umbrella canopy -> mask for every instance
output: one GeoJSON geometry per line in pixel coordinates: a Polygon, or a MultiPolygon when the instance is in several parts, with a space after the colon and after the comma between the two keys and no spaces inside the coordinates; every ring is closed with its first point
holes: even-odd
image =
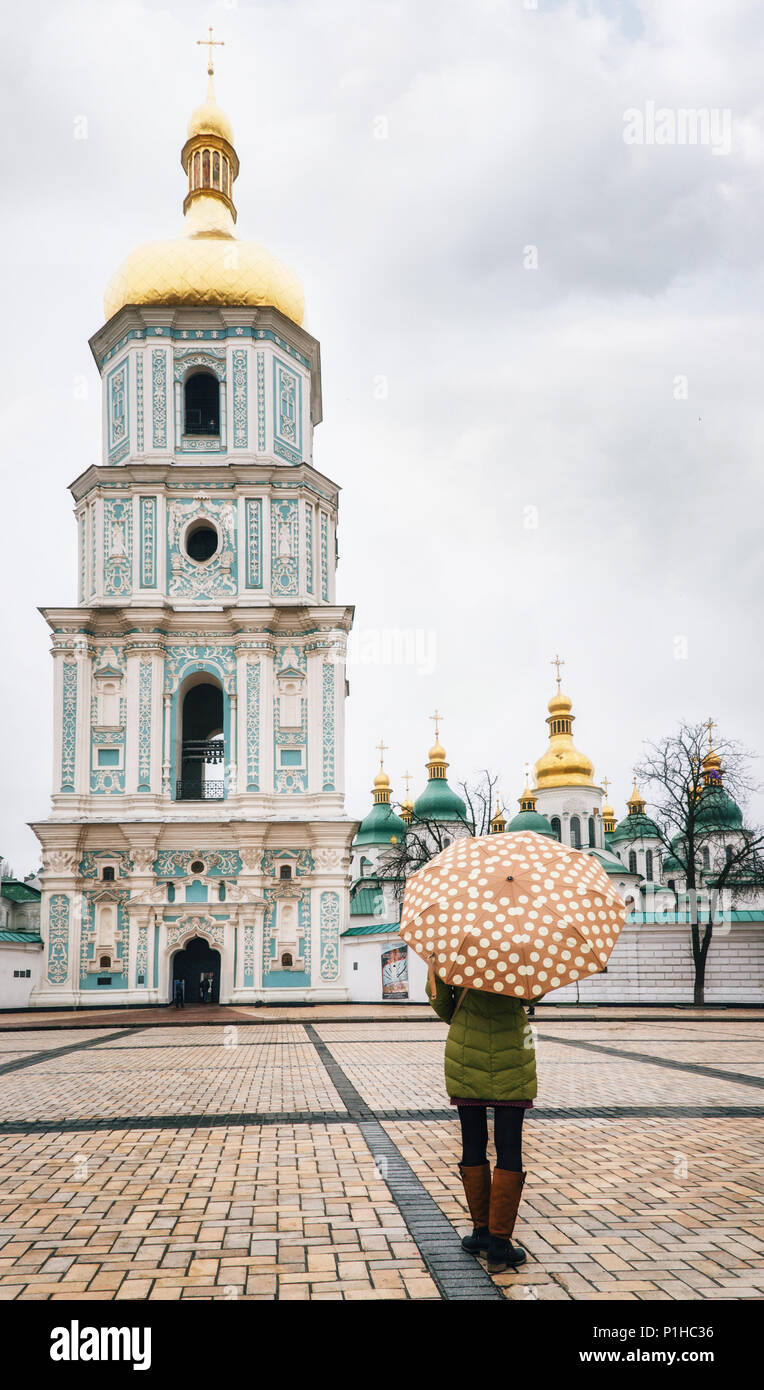
{"type": "Polygon", "coordinates": [[[400,937],[428,962],[430,969],[448,984],[531,1000],[604,969],[626,918],[626,906],[594,857],[531,831],[459,838],[408,879],[400,923],[400,937]]]}

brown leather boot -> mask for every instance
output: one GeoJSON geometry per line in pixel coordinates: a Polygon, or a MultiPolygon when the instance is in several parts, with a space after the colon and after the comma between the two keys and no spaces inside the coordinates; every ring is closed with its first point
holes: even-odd
{"type": "Polygon", "coordinates": [[[491,1165],[487,1162],[480,1165],[470,1166],[458,1165],[474,1229],[471,1236],[465,1236],[462,1240],[462,1247],[474,1256],[487,1250],[489,1241],[489,1210],[491,1187],[491,1165]]]}
{"type": "Polygon", "coordinates": [[[494,1171],[490,1194],[489,1217],[489,1240],[486,1253],[487,1271],[493,1274],[502,1272],[508,1268],[515,1268],[527,1260],[526,1250],[519,1246],[513,1246],[511,1241],[526,1176],[526,1172],[514,1172],[496,1167],[494,1171]]]}

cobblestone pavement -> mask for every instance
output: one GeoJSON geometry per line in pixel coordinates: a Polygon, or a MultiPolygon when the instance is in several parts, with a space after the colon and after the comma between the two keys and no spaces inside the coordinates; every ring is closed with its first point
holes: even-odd
{"type": "Polygon", "coordinates": [[[525,1124],[526,1188],[515,1235],[530,1252],[526,1269],[492,1278],[458,1246],[469,1224],[458,1171],[458,1123],[445,1095],[441,1063],[446,1028],[420,1011],[405,1016],[368,1008],[367,1023],[342,1010],[222,1010],[178,1023],[131,1013],[124,1027],[113,1016],[81,1028],[59,1015],[56,1028],[0,1029],[0,1296],[6,1299],[497,1299],[587,1300],[760,1299],[764,1296],[761,1147],[764,1019],[748,1014],[702,1017],[544,1016],[535,1020],[541,1093],[525,1124]]]}

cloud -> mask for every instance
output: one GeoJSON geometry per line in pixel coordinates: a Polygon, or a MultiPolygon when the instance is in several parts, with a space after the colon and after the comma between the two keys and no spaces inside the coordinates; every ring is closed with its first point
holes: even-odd
{"type": "MultiPolygon", "coordinates": [[[[762,118],[760,79],[764,20],[754,3],[543,4],[536,10],[492,0],[471,5],[277,2],[209,12],[227,41],[218,59],[218,97],[232,116],[242,167],[237,189],[240,229],[298,267],[308,290],[308,327],[322,342],[325,420],[318,433],[317,464],[342,485],[339,590],[364,629],[421,629],[435,640],[435,670],[357,664],[351,671],[348,809],[365,813],[380,732],[397,792],[405,766],[422,780],[435,702],[447,712],[442,731],[456,781],[484,764],[502,772],[507,799],[520,794],[523,762],[544,750],[552,655],[559,647],[578,718],[575,735],[622,804],[641,740],[668,731],[679,717],[715,716],[728,736],[758,739],[761,472],[762,118]],[[708,146],[626,146],[623,111],[647,104],[732,111],[731,153],[716,157],[708,146]],[[676,634],[687,638],[688,659],[674,659],[676,634]],[[538,270],[524,268],[526,247],[537,247],[538,270]],[[378,377],[388,379],[387,399],[375,398],[378,377]]],[[[99,388],[86,340],[100,324],[102,287],[135,242],[175,232],[185,184],[178,160],[189,112],[203,95],[203,60],[185,6],[86,2],[19,12],[8,41],[9,73],[1,98],[6,127],[19,132],[6,153],[6,186],[14,191],[6,222],[5,353],[5,513],[2,720],[6,737],[0,849],[22,870],[36,861],[35,842],[20,822],[47,812],[52,722],[47,635],[34,607],[75,601],[75,535],[67,484],[99,455],[99,388]],[[73,380],[86,375],[90,399],[75,399],[73,380]],[[77,117],[86,116],[88,139],[73,138],[77,117]]]]}

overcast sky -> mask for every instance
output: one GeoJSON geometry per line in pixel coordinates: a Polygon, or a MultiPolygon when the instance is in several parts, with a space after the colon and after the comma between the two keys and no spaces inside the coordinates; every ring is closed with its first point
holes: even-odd
{"type": "Polygon", "coordinates": [[[186,182],[178,161],[189,113],[205,92],[204,54],[194,43],[211,23],[226,43],[217,60],[217,97],[233,121],[241,169],[236,191],[241,236],[261,241],[298,270],[306,287],[307,327],[322,343],[325,418],[317,439],[317,466],[341,485],[339,600],[355,603],[358,644],[350,666],[348,812],[365,815],[380,735],[397,796],[407,767],[419,792],[437,704],[454,784],[485,766],[500,773],[505,800],[514,811],[525,763],[544,752],[554,652],[565,657],[564,687],[574,700],[576,742],[611,781],[611,799],[620,816],[643,740],[667,734],[679,719],[716,718],[724,735],[762,749],[761,549],[764,331],[764,12],[758,0],[537,0],[286,1],[200,5],[103,0],[29,2],[8,16],[3,35],[4,221],[2,760],[0,850],[22,874],[39,862],[35,839],[24,823],[47,815],[51,780],[52,668],[46,627],[36,608],[76,603],[75,530],[68,484],[100,455],[98,378],[86,341],[101,324],[104,283],[137,241],[177,234],[186,182]],[[625,142],[624,134],[649,107],[709,111],[707,143],[687,143],[625,142]],[[419,633],[413,662],[372,660],[381,633],[419,633]]]}

